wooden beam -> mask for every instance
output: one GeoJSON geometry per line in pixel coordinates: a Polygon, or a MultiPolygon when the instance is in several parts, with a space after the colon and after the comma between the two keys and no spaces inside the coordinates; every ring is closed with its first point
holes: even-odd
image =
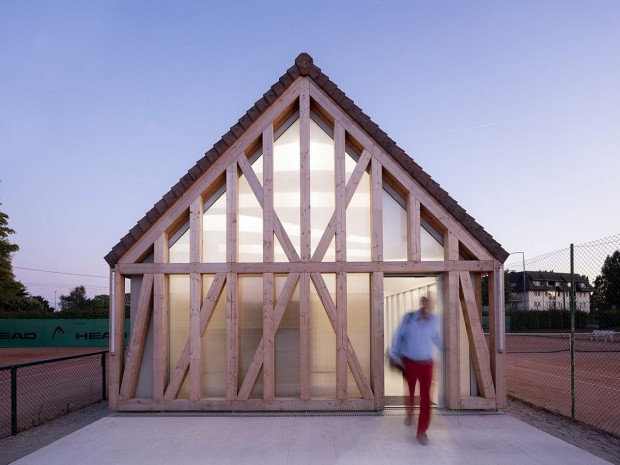
{"type": "Polygon", "coordinates": [[[238,283],[237,279],[238,275],[234,273],[229,273],[227,277],[227,349],[227,370],[226,399],[230,401],[237,398],[238,380],[239,352],[238,327],[238,283]]]}
{"type": "Polygon", "coordinates": [[[111,348],[109,367],[110,376],[109,389],[109,408],[112,410],[118,410],[121,381],[121,376],[124,368],[125,314],[125,277],[117,270],[115,270],[112,283],[113,287],[113,293],[112,312],[114,312],[114,319],[110,318],[110,330],[114,335],[114,344],[111,348]],[[114,321],[114,326],[111,325],[114,321]]]}
{"type": "Polygon", "coordinates": [[[413,261],[421,261],[421,220],[420,214],[421,204],[409,191],[407,198],[407,233],[408,238],[407,242],[408,248],[408,260],[413,261]]]}
{"type": "Polygon", "coordinates": [[[459,272],[460,286],[460,295],[465,325],[469,342],[470,354],[479,390],[485,399],[495,398],[495,390],[492,379],[488,349],[479,316],[472,281],[469,273],[465,272],[459,272]]]}
{"type": "MultiPolygon", "coordinates": [[[[169,298],[168,279],[162,272],[158,271],[154,278],[153,321],[153,399],[159,400],[163,399],[164,394],[168,381],[168,355],[169,350],[168,341],[168,326],[169,298]]],[[[169,257],[168,235],[164,232],[157,239],[154,244],[154,261],[160,265],[168,261],[169,257]]]]}
{"type": "Polygon", "coordinates": [[[263,145],[263,183],[262,187],[263,191],[263,201],[262,205],[263,211],[263,262],[270,263],[274,261],[274,219],[273,196],[273,125],[270,125],[263,133],[262,137],[263,145]]]}
{"type": "Polygon", "coordinates": [[[301,261],[309,261],[311,257],[311,219],[310,178],[310,111],[309,80],[305,79],[300,84],[300,172],[300,241],[301,247],[300,251],[301,261]]]}
{"type": "Polygon", "coordinates": [[[345,133],[344,129],[340,124],[336,123],[334,132],[335,154],[335,212],[334,216],[335,244],[335,257],[338,262],[346,262],[346,194],[345,145],[345,133]]]}
{"type": "MultiPolygon", "coordinates": [[[[459,334],[460,322],[459,314],[460,312],[458,272],[450,271],[444,274],[444,337],[445,355],[444,359],[445,363],[445,386],[446,406],[450,409],[458,409],[460,405],[460,342],[459,334]]],[[[444,252],[446,260],[458,260],[458,240],[455,235],[448,231],[444,237],[444,252]]]]}
{"type": "Polygon", "coordinates": [[[497,407],[497,403],[495,398],[485,398],[477,396],[462,396],[460,404],[461,402],[460,408],[464,410],[495,410],[497,407]]]}
{"type": "Polygon", "coordinates": [[[379,271],[387,273],[415,273],[434,274],[449,271],[492,272],[494,261],[479,261],[447,260],[445,261],[432,261],[414,262],[410,261],[392,262],[293,262],[260,263],[256,262],[244,263],[203,263],[199,264],[185,263],[155,264],[151,263],[137,264],[122,264],[117,267],[124,275],[161,274],[183,274],[198,273],[209,274],[234,272],[232,273],[258,274],[266,272],[271,272],[281,274],[295,272],[322,272],[327,273],[348,272],[356,272],[363,273],[379,271]]]}
{"type": "Polygon", "coordinates": [[[145,411],[157,412],[166,411],[255,411],[328,411],[374,411],[374,400],[355,398],[340,400],[333,398],[313,399],[306,401],[295,399],[275,399],[271,402],[266,402],[262,399],[236,400],[230,401],[223,399],[204,398],[197,401],[193,401],[189,399],[180,399],[160,401],[154,401],[150,399],[133,399],[121,402],[118,409],[131,412],[145,411]]]}
{"type": "Polygon", "coordinates": [[[190,276],[190,311],[189,334],[189,399],[196,400],[202,396],[202,341],[200,329],[200,310],[202,298],[202,290],[201,275],[193,272],[190,276]]]}
{"type": "MultiPolygon", "coordinates": [[[[189,399],[196,400],[202,396],[202,344],[200,318],[201,320],[200,312],[202,301],[202,275],[198,273],[190,273],[190,314],[189,337],[190,346],[189,363],[189,399]]],[[[202,198],[198,197],[190,206],[190,262],[194,263],[198,263],[202,262],[203,203],[202,198]]]]}
{"type": "Polygon", "coordinates": [[[383,194],[382,181],[382,168],[380,163],[373,156],[371,171],[371,260],[379,262],[383,261],[383,229],[382,198],[383,194]]]}
{"type": "Polygon", "coordinates": [[[274,309],[274,301],[275,285],[273,273],[263,273],[263,331],[262,344],[264,355],[263,360],[263,398],[267,401],[272,401],[275,396],[275,332],[274,309]]]}
{"type": "MultiPolygon", "coordinates": [[[[200,335],[203,337],[222,293],[226,279],[226,274],[221,273],[216,275],[207,293],[207,296],[200,310],[200,335]]],[[[169,400],[175,399],[179,393],[188,370],[190,354],[190,341],[188,339],[182,352],[165,393],[164,399],[169,400]]]]}
{"type": "Polygon", "coordinates": [[[338,399],[347,399],[348,381],[347,365],[348,351],[347,314],[347,274],[342,272],[336,274],[336,300],[335,313],[336,325],[335,329],[336,333],[336,390],[338,399]]]}
{"type": "MultiPolygon", "coordinates": [[[[347,336],[347,361],[356,382],[363,398],[368,399],[373,399],[373,394],[364,375],[360,364],[351,342],[347,336]]],[[[336,308],[326,285],[320,273],[311,273],[310,275],[327,315],[331,325],[335,332],[337,331],[336,313],[336,308]]]]}
{"type": "Polygon", "coordinates": [[[153,275],[147,274],[143,278],[135,314],[133,314],[130,337],[120,391],[120,399],[124,400],[129,398],[134,397],[137,383],[138,376],[142,362],[147,335],[149,323],[152,311],[153,281],[153,275]]]}
{"type": "Polygon", "coordinates": [[[237,262],[238,252],[238,247],[237,243],[238,239],[238,174],[237,163],[233,162],[226,170],[226,188],[227,192],[226,199],[227,211],[226,215],[227,219],[227,240],[226,247],[227,263],[233,263],[237,262]]]}
{"type": "Polygon", "coordinates": [[[307,402],[311,397],[311,319],[310,296],[310,279],[307,273],[300,274],[300,399],[307,402]]]}
{"type": "Polygon", "coordinates": [[[371,274],[371,299],[372,304],[371,311],[371,366],[372,388],[374,394],[375,404],[375,409],[380,410],[384,408],[384,274],[380,272],[375,272],[371,274]]]}

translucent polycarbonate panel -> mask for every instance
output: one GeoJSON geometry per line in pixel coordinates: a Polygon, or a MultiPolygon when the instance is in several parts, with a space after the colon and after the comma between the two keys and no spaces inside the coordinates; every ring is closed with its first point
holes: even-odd
{"type": "Polygon", "coordinates": [[[347,250],[346,255],[347,261],[371,261],[371,209],[370,186],[370,177],[368,173],[364,172],[346,212],[346,244],[347,250]]]}
{"type": "Polygon", "coordinates": [[[203,214],[203,262],[207,263],[226,262],[226,231],[227,226],[226,213],[226,191],[210,205],[206,209],[203,214]]]}
{"type": "MultiPolygon", "coordinates": [[[[311,211],[311,249],[313,254],[334,212],[335,206],[335,147],[333,138],[326,133],[318,124],[310,119],[310,181],[311,197],[310,201],[311,211]]],[[[335,248],[329,247],[322,261],[335,261],[335,248]]]]}
{"type": "MultiPolygon", "coordinates": [[[[327,313],[312,282],[310,286],[311,328],[311,397],[336,397],[336,339],[335,332],[328,318],[327,313]]],[[[333,301],[335,302],[335,274],[323,274],[322,276],[333,301]]]]}
{"type": "Polygon", "coordinates": [[[425,226],[423,224],[420,229],[421,235],[421,261],[440,261],[444,260],[444,249],[442,245],[427,231],[425,226]]]}
{"type": "Polygon", "coordinates": [[[387,191],[383,190],[382,202],[383,216],[383,255],[384,261],[402,261],[407,260],[408,253],[407,246],[407,211],[387,191]]]}
{"type": "MultiPolygon", "coordinates": [[[[202,340],[202,362],[203,384],[203,397],[225,398],[226,390],[227,366],[226,337],[227,332],[226,303],[226,286],[224,286],[222,292],[210,319],[202,340]]],[[[203,301],[206,297],[214,280],[214,275],[203,275],[202,280],[203,291],[202,289],[203,301]]]]}
{"type": "MultiPolygon", "coordinates": [[[[275,397],[290,397],[299,398],[301,390],[300,385],[300,326],[299,309],[300,305],[299,294],[299,281],[287,305],[283,317],[275,335],[275,397]]],[[[276,296],[275,305],[279,302],[283,287],[289,276],[275,276],[275,292],[276,296]]]]}
{"type": "MultiPolygon", "coordinates": [[[[169,285],[169,353],[168,374],[170,380],[179,359],[189,338],[189,322],[190,316],[189,303],[190,280],[188,275],[170,275],[168,279],[169,285]]],[[[189,393],[188,388],[188,376],[186,378],[179,393],[178,398],[188,398],[189,393]]]]}
{"type": "Polygon", "coordinates": [[[288,260],[287,256],[278,239],[276,235],[274,233],[274,261],[277,262],[281,262],[286,261],[288,260]]]}
{"type": "Polygon", "coordinates": [[[252,168],[257,177],[261,184],[262,186],[263,182],[263,161],[262,154],[258,155],[256,155],[256,157],[252,163],[252,168]]]}
{"type": "MultiPolygon", "coordinates": [[[[239,388],[241,387],[262,337],[263,331],[263,280],[262,276],[239,276],[238,281],[238,299],[239,303],[238,310],[239,344],[239,365],[238,378],[239,388]]],[[[262,377],[258,377],[250,394],[250,398],[262,398],[262,377]]]]}
{"type": "MultiPolygon", "coordinates": [[[[274,209],[288,234],[298,254],[300,249],[300,127],[299,118],[274,142],[273,151],[273,187],[274,209]]],[[[276,256],[278,260],[288,260],[278,252],[276,256]]]]}
{"type": "Polygon", "coordinates": [[[241,176],[238,181],[238,262],[262,262],[263,258],[263,210],[260,205],[245,176],[241,176]]]}
{"type": "Polygon", "coordinates": [[[189,240],[190,242],[189,236],[190,237],[188,224],[185,224],[182,228],[184,231],[180,236],[174,235],[171,238],[169,248],[169,263],[189,263],[189,251],[190,247],[189,240]]]}
{"type": "Polygon", "coordinates": [[[357,162],[351,155],[347,150],[347,156],[345,156],[345,178],[347,185],[348,183],[350,178],[352,174],[357,163],[357,162]]]}
{"type": "MultiPolygon", "coordinates": [[[[350,274],[347,275],[347,333],[350,340],[367,382],[371,381],[371,325],[370,274],[350,274]]],[[[357,384],[349,368],[348,369],[348,397],[361,397],[361,393],[357,384]]]]}

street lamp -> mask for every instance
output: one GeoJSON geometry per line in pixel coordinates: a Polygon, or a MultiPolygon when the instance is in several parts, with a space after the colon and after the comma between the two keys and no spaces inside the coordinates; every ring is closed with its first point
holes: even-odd
{"type": "Polygon", "coordinates": [[[57,311],[56,300],[57,291],[54,291],[55,296],[54,307],[54,312],[56,312],[57,311]]]}
{"type": "Polygon", "coordinates": [[[523,310],[526,310],[526,279],[525,260],[525,256],[524,252],[513,252],[509,255],[516,254],[521,254],[522,256],[523,270],[523,310]]]}

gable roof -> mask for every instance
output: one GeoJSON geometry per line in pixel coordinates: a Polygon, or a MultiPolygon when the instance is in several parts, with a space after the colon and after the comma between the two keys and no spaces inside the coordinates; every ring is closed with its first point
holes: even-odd
{"type": "MultiPolygon", "coordinates": [[[[525,271],[526,278],[525,285],[527,291],[552,290],[552,291],[569,289],[572,277],[570,273],[539,271],[525,271]]],[[[510,286],[515,292],[523,292],[523,284],[524,272],[520,272],[510,271],[509,276],[510,286]]],[[[577,292],[593,292],[594,288],[589,282],[588,278],[582,275],[575,274],[574,278],[577,292]]]]}
{"type": "Polygon", "coordinates": [[[142,236],[193,184],[226,150],[234,144],[237,140],[289,87],[300,76],[309,77],[325,93],[387,153],[407,172],[474,237],[499,261],[503,263],[510,254],[488,233],[400,147],[348,97],[315,65],[311,56],[302,52],[296,59],[294,65],[285,72],[279,79],[239,120],[171,189],[146,214],[112,249],[104,258],[112,268],[118,261],[142,236]]]}

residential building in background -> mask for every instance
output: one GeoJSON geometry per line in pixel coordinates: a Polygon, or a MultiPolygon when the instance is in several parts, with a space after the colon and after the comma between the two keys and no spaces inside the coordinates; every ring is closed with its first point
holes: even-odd
{"type": "MultiPolygon", "coordinates": [[[[542,271],[527,271],[523,272],[509,272],[510,280],[509,284],[511,291],[509,310],[570,310],[570,292],[571,274],[542,271]]],[[[575,274],[575,282],[576,290],[575,294],[576,310],[590,311],[590,297],[594,289],[587,277],[575,274]]]]}

